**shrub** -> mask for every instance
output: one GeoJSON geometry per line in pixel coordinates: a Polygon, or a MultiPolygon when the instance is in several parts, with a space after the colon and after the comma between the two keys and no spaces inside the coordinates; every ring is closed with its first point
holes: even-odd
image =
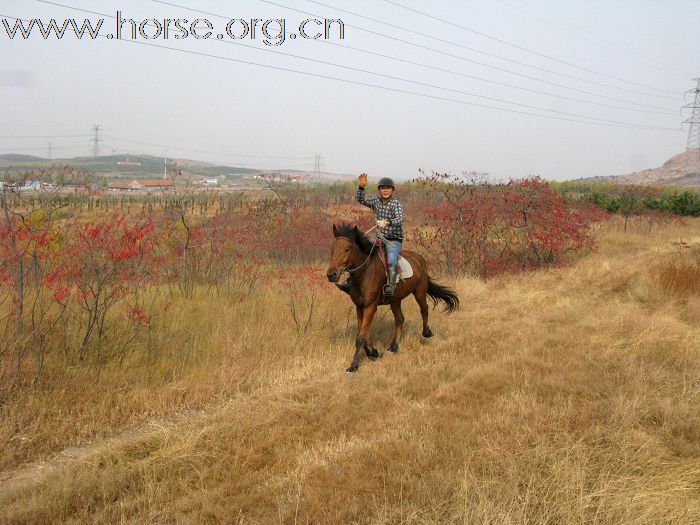
{"type": "Polygon", "coordinates": [[[568,254],[592,246],[593,240],[589,234],[590,216],[566,204],[562,196],[553,190],[542,179],[535,177],[511,181],[506,184],[492,185],[479,181],[473,182],[438,174],[417,179],[434,192],[438,190],[444,197],[443,202],[426,210],[432,226],[418,234],[418,241],[428,245],[448,272],[473,272],[483,276],[509,271],[525,270],[562,263],[568,254]]]}

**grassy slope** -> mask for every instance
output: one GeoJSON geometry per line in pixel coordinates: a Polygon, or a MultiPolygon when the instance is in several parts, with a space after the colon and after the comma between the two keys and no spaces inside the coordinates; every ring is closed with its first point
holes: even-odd
{"type": "MultiPolygon", "coordinates": [[[[133,361],[127,369],[102,371],[99,381],[65,380],[64,387],[31,394],[4,406],[2,442],[11,443],[3,457],[7,470],[22,460],[34,460],[80,439],[94,438],[185,407],[205,408],[202,412],[113,443],[57,470],[34,470],[28,479],[0,484],[0,522],[49,522],[436,523],[698,523],[700,517],[700,294],[670,291],[669,270],[676,258],[673,240],[700,241],[700,221],[685,227],[672,226],[648,235],[601,232],[601,248],[572,267],[484,281],[466,278],[453,283],[461,296],[462,310],[450,318],[436,312],[432,315],[435,338],[422,341],[417,306],[406,305],[407,326],[399,355],[363,363],[359,373],[349,377],[343,372],[351,356],[352,312],[334,289],[327,291],[311,334],[298,336],[283,298],[267,294],[241,302],[211,303],[203,296],[181,310],[174,304],[168,325],[152,344],[163,355],[146,366],[133,361]]],[[[385,341],[392,326],[388,310],[379,317],[373,333],[385,341]]]]}

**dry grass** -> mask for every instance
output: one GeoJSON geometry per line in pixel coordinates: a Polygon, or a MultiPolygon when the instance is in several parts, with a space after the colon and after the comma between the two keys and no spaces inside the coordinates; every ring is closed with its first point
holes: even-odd
{"type": "MultiPolygon", "coordinates": [[[[175,304],[161,329],[154,331],[151,355],[86,379],[84,371],[55,372],[48,388],[11,399],[2,408],[3,464],[7,475],[21,463],[41,460],[64,447],[153,421],[143,430],[90,449],[80,459],[62,461],[60,468],[30,469],[0,485],[0,522],[17,523],[387,523],[700,523],[700,306],[688,272],[667,269],[693,266],[690,258],[681,260],[672,242],[682,235],[692,246],[700,242],[700,221],[686,227],[670,226],[649,235],[602,233],[600,250],[571,267],[483,281],[466,278],[455,283],[464,307],[451,318],[433,312],[434,339],[421,340],[418,308],[406,305],[407,326],[399,355],[363,363],[358,374],[349,377],[343,372],[351,356],[353,311],[334,289],[322,298],[323,309],[310,333],[297,335],[283,298],[266,293],[244,302],[200,297],[185,306],[175,304]],[[172,415],[194,407],[202,412],[178,417],[172,415]]],[[[390,312],[383,312],[372,333],[387,342],[391,329],[390,312]]]]}
{"type": "Polygon", "coordinates": [[[659,279],[662,285],[669,291],[680,296],[688,297],[692,296],[696,296],[700,294],[700,246],[693,249],[689,247],[681,247],[679,252],[676,257],[670,258],[660,265],[658,272],[659,279]]]}

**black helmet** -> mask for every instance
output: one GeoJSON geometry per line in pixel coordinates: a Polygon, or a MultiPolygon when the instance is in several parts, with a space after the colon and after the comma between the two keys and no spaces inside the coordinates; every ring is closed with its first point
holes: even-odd
{"type": "Polygon", "coordinates": [[[393,189],[395,189],[394,181],[391,178],[387,177],[382,177],[378,182],[378,188],[385,187],[390,187],[393,189]]]}

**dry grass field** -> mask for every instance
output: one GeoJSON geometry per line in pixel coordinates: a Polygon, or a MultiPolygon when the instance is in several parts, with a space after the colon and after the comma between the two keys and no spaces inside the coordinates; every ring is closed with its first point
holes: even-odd
{"type": "MultiPolygon", "coordinates": [[[[431,315],[435,338],[421,339],[419,310],[413,301],[405,307],[407,322],[399,354],[363,362],[357,375],[344,374],[353,351],[354,313],[348,298],[330,286],[321,296],[308,330],[299,332],[291,318],[283,290],[265,290],[247,298],[207,296],[203,290],[189,301],[177,300],[155,320],[143,353],[129,355],[121,365],[94,370],[52,368],[41,386],[3,400],[0,410],[0,523],[285,523],[342,524],[700,523],[700,220],[691,220],[642,234],[606,228],[598,232],[599,248],[571,266],[486,280],[440,278],[459,292],[462,309],[449,318],[436,309],[431,315]],[[688,249],[673,243],[686,240],[688,249]]],[[[376,319],[372,334],[385,349],[394,323],[387,308],[376,319]]]]}

